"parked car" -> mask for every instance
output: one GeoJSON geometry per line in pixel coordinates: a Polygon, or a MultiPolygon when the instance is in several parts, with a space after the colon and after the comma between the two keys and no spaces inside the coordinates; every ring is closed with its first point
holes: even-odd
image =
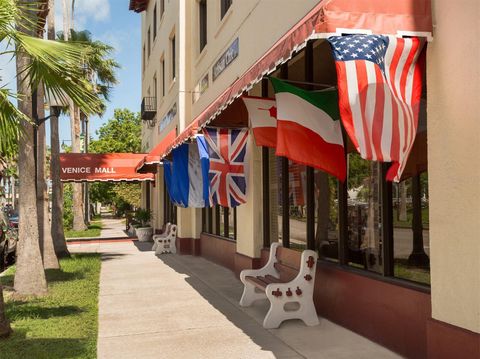
{"type": "Polygon", "coordinates": [[[7,267],[11,265],[15,262],[17,241],[18,241],[18,215],[17,218],[16,225],[12,222],[4,211],[0,211],[0,272],[4,271],[7,267]]]}
{"type": "Polygon", "coordinates": [[[13,213],[8,216],[8,217],[10,225],[14,227],[14,228],[18,228],[19,217],[18,213],[13,213]]]}

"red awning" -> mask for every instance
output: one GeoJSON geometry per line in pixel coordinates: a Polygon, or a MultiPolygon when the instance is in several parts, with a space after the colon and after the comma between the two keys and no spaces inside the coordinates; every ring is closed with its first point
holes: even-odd
{"type": "Polygon", "coordinates": [[[115,181],[150,181],[154,180],[153,174],[140,174],[135,171],[136,166],[141,159],[145,157],[145,154],[122,153],[99,154],[83,153],[62,153],[60,156],[60,177],[62,182],[89,182],[102,181],[106,182],[115,181]]]}
{"type": "Polygon", "coordinates": [[[222,111],[244,92],[249,90],[265,76],[273,72],[280,65],[288,61],[294,53],[302,49],[306,44],[308,40],[323,38],[337,34],[353,33],[358,32],[380,34],[390,34],[399,36],[408,35],[424,36],[430,39],[432,31],[431,5],[430,0],[397,0],[393,1],[377,0],[323,0],[317,5],[291,29],[280,38],[269,50],[200,114],[194,120],[175,140],[165,153],[166,154],[187,139],[192,137],[203,127],[218,116],[222,111]]]}
{"type": "Polygon", "coordinates": [[[138,13],[145,11],[148,5],[149,0],[130,0],[129,6],[129,10],[132,10],[138,13]]]}
{"type": "Polygon", "coordinates": [[[168,147],[172,144],[176,137],[176,129],[174,129],[169,132],[151,152],[139,161],[136,167],[136,171],[139,173],[156,173],[156,168],[158,164],[161,164],[161,160],[165,153],[168,147]]]}

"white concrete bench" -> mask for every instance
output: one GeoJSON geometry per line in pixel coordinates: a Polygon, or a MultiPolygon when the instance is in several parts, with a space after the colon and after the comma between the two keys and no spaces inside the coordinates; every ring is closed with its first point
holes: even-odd
{"type": "Polygon", "coordinates": [[[243,270],[240,275],[240,279],[244,285],[244,291],[239,304],[244,307],[252,305],[254,301],[266,298],[270,301],[270,308],[264,319],[263,326],[269,329],[274,328],[278,328],[284,320],[293,319],[301,319],[306,325],[311,326],[319,324],[319,321],[313,301],[313,297],[316,267],[318,257],[317,253],[311,250],[304,250],[301,256],[300,268],[296,277],[292,280],[285,280],[281,278],[291,277],[292,271],[298,270],[281,262],[277,255],[277,250],[281,243],[272,243],[270,250],[269,262],[262,268],[255,270],[243,270]]]}
{"type": "Polygon", "coordinates": [[[167,223],[165,231],[163,234],[155,235],[154,234],[153,238],[154,243],[151,249],[155,251],[155,254],[172,253],[176,253],[176,245],[177,225],[169,223],[167,223]]]}

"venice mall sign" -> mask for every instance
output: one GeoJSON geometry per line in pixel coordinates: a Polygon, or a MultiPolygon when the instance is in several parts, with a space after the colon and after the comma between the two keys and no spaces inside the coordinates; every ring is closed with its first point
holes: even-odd
{"type": "Polygon", "coordinates": [[[61,181],[66,182],[72,181],[76,182],[91,181],[89,182],[102,181],[151,181],[155,178],[152,173],[137,173],[136,168],[139,162],[145,158],[146,154],[126,153],[107,153],[103,154],[83,153],[62,153],[60,156],[60,177],[61,181]]]}

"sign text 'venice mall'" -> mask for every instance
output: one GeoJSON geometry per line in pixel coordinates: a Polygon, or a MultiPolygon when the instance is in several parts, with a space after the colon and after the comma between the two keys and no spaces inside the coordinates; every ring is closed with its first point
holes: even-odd
{"type": "Polygon", "coordinates": [[[64,174],[88,174],[93,173],[98,174],[112,174],[117,173],[114,167],[94,167],[92,172],[92,167],[66,167],[61,169],[64,174]]]}

